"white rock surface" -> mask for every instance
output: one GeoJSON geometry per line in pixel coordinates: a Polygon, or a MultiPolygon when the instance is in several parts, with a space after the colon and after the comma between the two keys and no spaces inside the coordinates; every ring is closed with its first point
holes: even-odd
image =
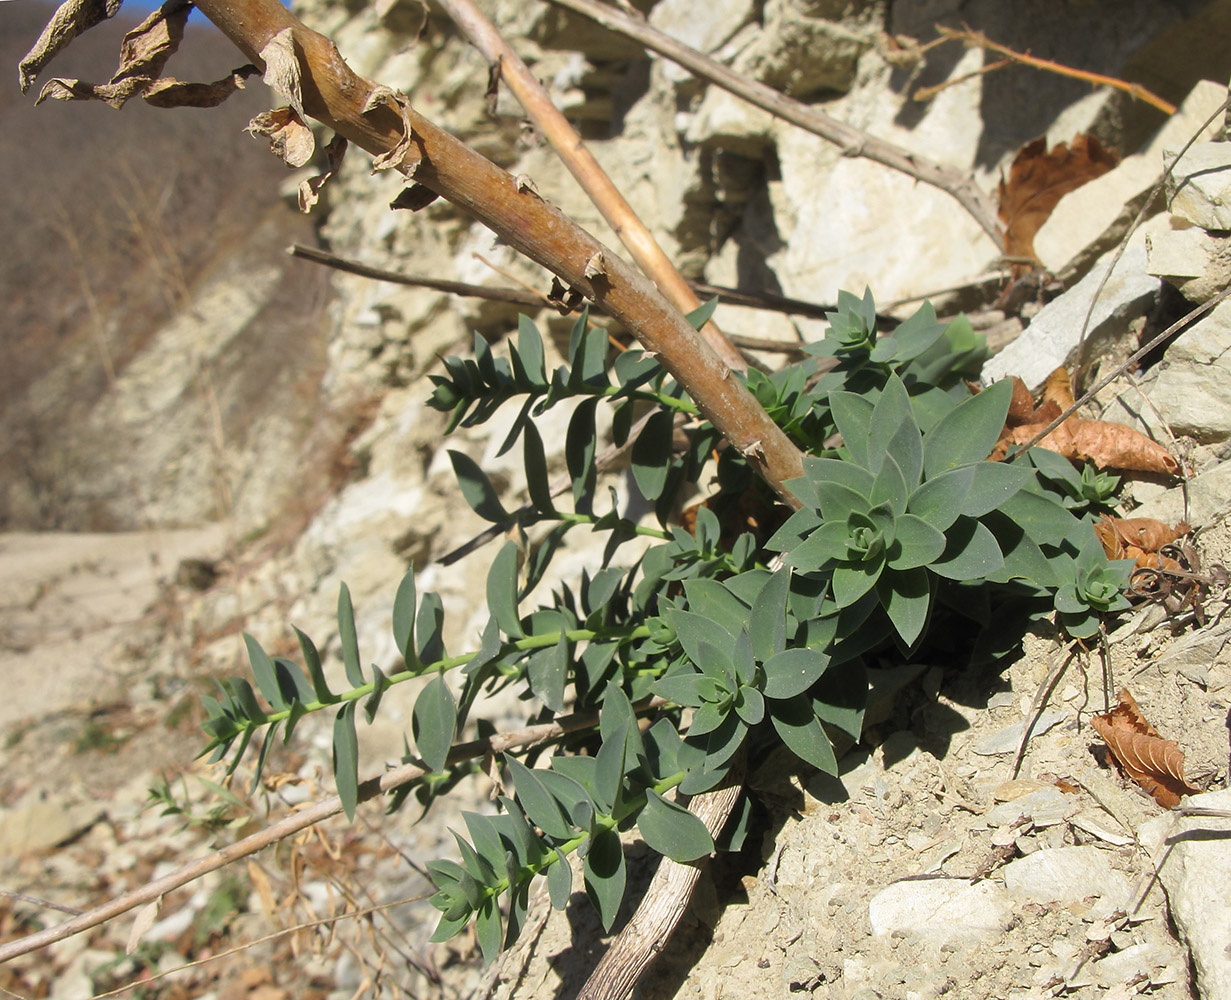
{"type": "Polygon", "coordinates": [[[1206,141],[1194,144],[1177,159],[1177,151],[1168,151],[1165,155],[1165,162],[1173,167],[1166,186],[1169,208],[1174,215],[1205,229],[1223,231],[1231,229],[1231,143],[1206,141]]]}
{"type": "Polygon", "coordinates": [[[869,916],[874,934],[879,936],[899,932],[922,935],[941,941],[957,938],[988,937],[1003,931],[1013,919],[1010,903],[1002,888],[988,880],[975,883],[960,879],[939,878],[900,881],[879,892],[869,903],[869,916]]]}
{"type": "Polygon", "coordinates": [[[1010,896],[1017,900],[1044,903],[1073,902],[1099,896],[1105,905],[1113,909],[1124,905],[1128,899],[1130,886],[1124,876],[1113,868],[1110,853],[1094,845],[1040,850],[1011,862],[1004,869],[1005,886],[1010,896]]]}
{"type": "MultiPolygon", "coordinates": [[[[988,756],[1017,752],[1027,721],[1020,721],[978,740],[972,749],[977,754],[988,756]]],[[[1057,710],[1050,710],[1042,713],[1031,730],[1032,736],[1040,735],[1069,717],[1069,713],[1057,710]]]]}
{"type": "Polygon", "coordinates": [[[1164,279],[1177,287],[1186,298],[1195,303],[1207,301],[1231,283],[1231,236],[1210,233],[1175,216],[1170,216],[1168,226],[1152,232],[1147,239],[1148,272],[1164,279]]]}
{"type": "MultiPolygon", "coordinates": [[[[1139,832],[1142,842],[1157,859],[1160,879],[1167,893],[1171,915],[1191,953],[1196,970],[1196,984],[1202,1000],[1224,1000],[1231,995],[1231,818],[1214,816],[1177,817],[1166,814],[1144,824],[1139,832]]],[[[1231,789],[1187,797],[1188,807],[1201,807],[1217,810],[1231,810],[1231,789]]]]}
{"type": "Polygon", "coordinates": [[[985,364],[982,375],[986,383],[1011,375],[1018,375],[1032,391],[1037,389],[1057,367],[1069,364],[1082,342],[1082,329],[1086,328],[1085,340],[1096,341],[1102,336],[1122,332],[1130,320],[1144,314],[1157,294],[1160,280],[1146,272],[1145,228],[1137,230],[1120,260],[1115,262],[1115,250],[1106,253],[1080,282],[1040,310],[1020,337],[985,364]],[[1087,327],[1086,320],[1092,300],[1095,304],[1087,327]],[[1111,274],[1105,285],[1098,289],[1110,268],[1111,274]]]}
{"type": "MultiPolygon", "coordinates": [[[[1073,265],[1084,270],[1084,263],[1101,253],[1122,236],[1163,170],[1163,150],[1182,146],[1227,97],[1227,86],[1222,83],[1200,81],[1144,148],[1126,158],[1114,169],[1063,197],[1034,238],[1035,254],[1047,269],[1057,273],[1073,265]]],[[[1222,128],[1221,120],[1217,120],[1202,134],[1211,138],[1222,128]]]]}

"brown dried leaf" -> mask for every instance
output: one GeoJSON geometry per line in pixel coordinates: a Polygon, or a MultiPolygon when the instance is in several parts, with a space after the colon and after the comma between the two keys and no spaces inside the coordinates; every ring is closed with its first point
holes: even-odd
{"type": "Polygon", "coordinates": [[[1033,238],[1063,196],[1111,169],[1119,161],[1114,151],[1105,149],[1093,135],[1079,134],[1070,145],[1059,143],[1048,152],[1045,137],[1029,143],[1020,150],[1011,166],[1007,183],[1002,176],[999,186],[999,216],[1006,226],[1006,254],[1010,256],[1034,257],[1033,238]]]}
{"type": "Polygon", "coordinates": [[[315,149],[315,141],[311,130],[291,107],[282,107],[257,114],[250,122],[246,130],[255,135],[267,136],[270,140],[271,150],[291,168],[301,167],[311,159],[315,149]]]}
{"type": "Polygon", "coordinates": [[[1175,741],[1163,739],[1144,717],[1128,690],[1120,690],[1119,704],[1109,713],[1092,717],[1091,722],[1125,772],[1166,809],[1178,805],[1182,796],[1201,791],[1186,782],[1183,771],[1184,755],[1175,741]]]}
{"type": "Polygon", "coordinates": [[[363,110],[364,115],[383,104],[392,103],[402,117],[403,133],[395,146],[374,158],[372,173],[398,167],[406,157],[413,139],[413,128],[411,118],[411,105],[406,95],[379,84],[369,95],[363,110]]]}
{"type": "Polygon", "coordinates": [[[389,208],[396,210],[419,211],[435,201],[438,197],[437,193],[419,183],[415,182],[404,188],[399,193],[391,202],[389,208]]]}
{"type": "Polygon", "coordinates": [[[157,81],[168,59],[178,48],[191,7],[189,0],[170,0],[126,34],[121,44],[120,64],[108,83],[97,85],[74,79],[53,78],[43,87],[35,105],[48,99],[63,100],[99,100],[118,110],[134,96],[144,95],[157,81]]]}
{"type": "Polygon", "coordinates": [[[76,36],[101,22],[114,16],[120,8],[122,0],[65,0],[44,28],[35,44],[19,63],[20,89],[25,94],[33,82],[55,55],[66,47],[76,36]]]}
{"type": "Polygon", "coordinates": [[[260,56],[266,67],[263,79],[266,84],[285,98],[297,114],[301,121],[307,117],[302,106],[301,81],[301,70],[292,28],[288,27],[275,34],[260,52],[260,56]]]}
{"type": "Polygon", "coordinates": [[[1011,427],[1033,422],[1037,422],[1034,417],[1035,407],[1033,397],[1023,380],[1016,376],[1012,376],[1013,392],[1005,425],[1011,427]]]}
{"type": "MultiPolygon", "coordinates": [[[[1046,419],[1052,419],[1073,405],[1075,401],[1072,389],[1070,376],[1064,366],[1059,366],[1051,373],[1045,383],[1040,403],[1040,409],[1050,403],[1054,409],[1053,416],[1046,419]]],[[[1035,422],[1041,422],[1037,416],[1035,422]]]]}
{"type": "Polygon", "coordinates": [[[184,82],[171,78],[161,78],[153,82],[141,96],[151,106],[167,109],[183,107],[210,108],[218,106],[238,90],[244,89],[244,80],[261,72],[254,66],[249,64],[232,71],[230,76],[211,83],[184,82]]]}
{"type": "Polygon", "coordinates": [[[1122,518],[1104,515],[1096,525],[1095,530],[1109,558],[1126,558],[1125,552],[1132,547],[1146,553],[1153,553],[1187,533],[1190,529],[1187,523],[1182,522],[1173,528],[1158,520],[1147,518],[1122,518]]]}
{"type": "Polygon", "coordinates": [[[348,143],[344,136],[336,135],[326,148],[328,165],[326,170],[317,176],[306,179],[300,183],[298,190],[298,203],[300,211],[307,214],[319,200],[320,192],[340,167],[346,152],[348,143]]]}

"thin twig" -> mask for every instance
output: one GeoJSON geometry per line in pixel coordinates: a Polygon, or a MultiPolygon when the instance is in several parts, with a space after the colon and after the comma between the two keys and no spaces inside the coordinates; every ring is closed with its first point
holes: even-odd
{"type": "MultiPolygon", "coordinates": [[[[1004,56],[1006,60],[1067,77],[1078,79],[1096,86],[1105,85],[1129,94],[1132,98],[1144,101],[1167,115],[1173,114],[1177,108],[1143,86],[1113,77],[1071,67],[1046,59],[1019,52],[991,40],[984,34],[967,26],[960,30],[937,25],[936,29],[945,41],[961,41],[969,47],[981,48],[1004,56]]],[[[936,87],[926,88],[916,93],[915,100],[925,100],[941,90],[948,84],[942,84],[936,87]]],[[[998,68],[1005,63],[998,63],[984,69],[998,68]]]]}
{"type": "MultiPolygon", "coordinates": [[[[63,923],[0,945],[0,964],[96,926],[136,907],[152,901],[219,868],[252,854],[342,812],[342,804],[339,796],[332,796],[283,819],[260,831],[129,892],[124,893],[63,923]]],[[[554,740],[573,732],[594,727],[598,722],[598,712],[586,712],[567,716],[556,721],[492,735],[488,738],[455,745],[446,759],[449,764],[554,740]]],[[[427,771],[416,764],[405,764],[359,783],[357,799],[360,803],[376,798],[424,775],[427,771]]],[[[639,715],[654,711],[666,703],[659,697],[636,705],[639,715]]]]}
{"type": "Polygon", "coordinates": [[[1102,378],[1084,394],[1043,428],[1009,460],[1014,460],[1035,446],[1105,387],[1175,333],[1219,304],[1231,294],[1230,286],[1206,302],[1196,307],[1179,320],[1154,337],[1106,376],[1102,378]]]}
{"type": "Polygon", "coordinates": [[[1076,654],[1076,643],[1069,647],[1067,654],[1051,671],[1037,690],[1027,717],[1012,768],[1011,777],[1016,779],[1021,767],[1027,747],[1033,732],[1052,692],[1076,654]]]}
{"type": "Polygon", "coordinates": [[[1004,251],[1004,235],[993,200],[976,185],[970,176],[952,167],[918,155],[832,117],[817,109],[790,98],[757,81],[736,73],[721,63],[632,18],[608,5],[591,0],[548,0],[554,4],[578,12],[664,56],[700,78],[707,80],[766,111],[839,146],[845,155],[863,157],[906,174],[948,193],[970,214],[1000,250],[1004,251]]]}
{"type": "MultiPolygon", "coordinates": [[[[552,102],[545,89],[492,23],[482,14],[471,0],[439,0],[447,13],[489,62],[498,67],[500,79],[507,84],[539,131],[547,140],[641,268],[676,307],[686,314],[699,307],[700,301],[607,174],[589,151],[581,137],[552,102]]],[[[734,370],[746,371],[747,365],[740,353],[711,320],[700,331],[721,359],[734,370]]]]}

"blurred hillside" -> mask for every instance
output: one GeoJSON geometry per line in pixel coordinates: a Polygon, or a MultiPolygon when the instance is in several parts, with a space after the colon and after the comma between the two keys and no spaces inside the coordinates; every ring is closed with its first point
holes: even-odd
{"type": "MultiPolygon", "coordinates": [[[[270,497],[236,495],[242,467],[261,460],[260,426],[276,413],[281,448],[296,448],[315,427],[315,392],[324,371],[326,282],[318,272],[287,260],[281,248],[294,241],[315,243],[314,225],[278,198],[288,170],[242,130],[253,113],[271,106],[269,91],[257,80],[218,109],[159,110],[134,99],[119,113],[102,104],[47,102],[35,108],[36,94],[50,75],[104,82],[114,71],[121,38],[142,13],[121,14],[74,41],[24,96],[17,87],[16,67],[54,9],[49,3],[0,3],[0,48],[8,82],[0,91],[0,156],[7,182],[0,189],[0,229],[7,243],[0,257],[0,299],[6,306],[0,337],[0,528],[114,530],[210,521],[243,508],[247,530],[265,521],[270,497]],[[218,281],[229,275],[248,278],[244,304],[217,302],[218,281]],[[203,480],[212,480],[203,500],[183,501],[203,480]],[[184,433],[155,443],[178,420],[184,433]],[[169,342],[161,336],[177,315],[177,334],[169,342]]],[[[216,80],[243,61],[232,45],[195,11],[167,74],[190,80],[216,80]]]]}

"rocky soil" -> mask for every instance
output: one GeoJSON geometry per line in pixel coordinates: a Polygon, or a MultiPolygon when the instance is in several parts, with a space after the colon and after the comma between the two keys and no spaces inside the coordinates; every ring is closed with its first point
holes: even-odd
{"type": "MultiPolygon", "coordinates": [[[[395,583],[411,564],[444,601],[450,649],[470,647],[481,622],[486,549],[447,570],[437,560],[483,526],[458,498],[423,381],[439,352],[464,350],[472,328],[494,339],[514,325],[508,308],[286,264],[274,236],[255,233],[242,257],[203,275],[189,288],[198,313],[229,320],[206,335],[185,314],[156,322],[87,407],[55,411],[67,439],[55,494],[61,529],[151,528],[140,535],[14,534],[0,537],[5,669],[13,695],[0,708],[0,939],[6,940],[112,897],[331,791],[328,722],[306,719],[292,748],[276,750],[254,796],[242,766],[226,795],[218,771],[198,763],[200,698],[214,676],[244,672],[241,629],[278,654],[295,655],[292,621],[334,651],[332,608],[344,579],[355,599],[364,658],[387,669],[398,661],[388,629],[395,583]],[[176,358],[186,343],[215,367],[214,399],[176,358]],[[183,813],[143,808],[164,774],[183,813]],[[286,310],[314,301],[299,326],[286,310]]],[[[836,779],[766,768],[750,782],[772,818],[758,841],[714,864],[685,922],[642,989],[644,997],[806,994],[825,998],[1226,996],[1230,868],[1219,816],[1173,818],[1110,767],[1088,719],[1126,685],[1156,728],[1186,752],[1186,775],[1225,810],[1231,661],[1223,591],[1210,587],[1202,617],[1147,604],[1123,618],[1105,662],[1095,651],[1068,664],[1044,703],[1019,771],[1013,761],[1040,687],[1064,659],[1048,631],[1026,637],[1021,658],[999,675],[936,662],[907,680],[883,662],[881,709],[836,779]]],[[[1035,244],[1054,281],[1010,297],[992,245],[947,196],[768,118],[620,40],[542,5],[497,2],[493,12],[670,252],[692,276],[817,300],[868,284],[884,304],[996,274],[999,282],[936,296],[942,312],[965,307],[998,343],[1018,339],[985,374],[1046,372],[1069,358],[1116,242],[1164,163],[1223,101],[1231,69],[1217,32],[1231,4],[1035,4],[1010,14],[999,4],[723,0],[706,8],[664,0],[649,13],[657,26],[862,128],[971,172],[988,191],[1021,144],[1043,133],[1054,143],[1089,129],[1124,156],[1120,166],[1063,200],[1035,244]],[[963,80],[927,104],[909,100],[911,88],[967,77],[985,57],[953,44],[910,66],[894,60],[881,30],[929,37],[934,21],[967,22],[1017,49],[1141,81],[1181,107],[1173,119],[1109,90],[1017,68],[963,80]],[[802,52],[786,43],[804,31],[816,43],[802,52]]],[[[521,944],[488,971],[468,936],[433,946],[422,864],[449,853],[461,808],[487,808],[488,782],[474,777],[422,824],[369,807],[167,896],[133,936],[134,915],[0,968],[0,986],[19,996],[75,1000],[166,972],[146,994],[171,997],[563,996],[578,986],[604,945],[583,897],[556,915],[539,899],[521,944]],[[370,906],[371,916],[291,928],[370,906]]],[[[503,97],[494,122],[485,111],[486,68],[436,11],[414,45],[409,4],[394,0],[356,9],[312,0],[304,15],[333,36],[356,70],[409,92],[419,107],[535,183],[540,192],[610,241],[598,217],[503,97]]],[[[1186,494],[1171,482],[1134,482],[1126,494],[1147,513],[1192,524],[1204,567],[1229,563],[1226,388],[1231,318],[1225,305],[1099,399],[1100,413],[1180,435],[1176,447],[1193,473],[1186,494]]],[[[547,279],[445,204],[414,214],[387,210],[398,184],[352,156],[329,189],[317,224],[328,248],[384,267],[503,285],[477,254],[546,290],[547,279]]],[[[1201,208],[1156,203],[1102,292],[1088,332],[1103,370],[1217,287],[1226,226],[1201,208]]],[[[414,692],[395,688],[360,739],[364,774],[400,757],[414,692]]],[[[522,486],[496,423],[450,441],[482,462],[511,500],[522,486]]],[[[716,318],[728,330],[789,340],[818,336],[819,323],[722,306],[716,318]]],[[[77,350],[45,360],[39,384],[54,387],[97,359],[85,334],[77,350]]],[[[497,702],[488,712],[500,726],[524,720],[522,705],[497,702]]],[[[558,566],[563,575],[595,559],[581,539],[558,566]]],[[[36,509],[14,490],[10,511],[36,509]]],[[[648,880],[644,847],[628,845],[648,880]]]]}

